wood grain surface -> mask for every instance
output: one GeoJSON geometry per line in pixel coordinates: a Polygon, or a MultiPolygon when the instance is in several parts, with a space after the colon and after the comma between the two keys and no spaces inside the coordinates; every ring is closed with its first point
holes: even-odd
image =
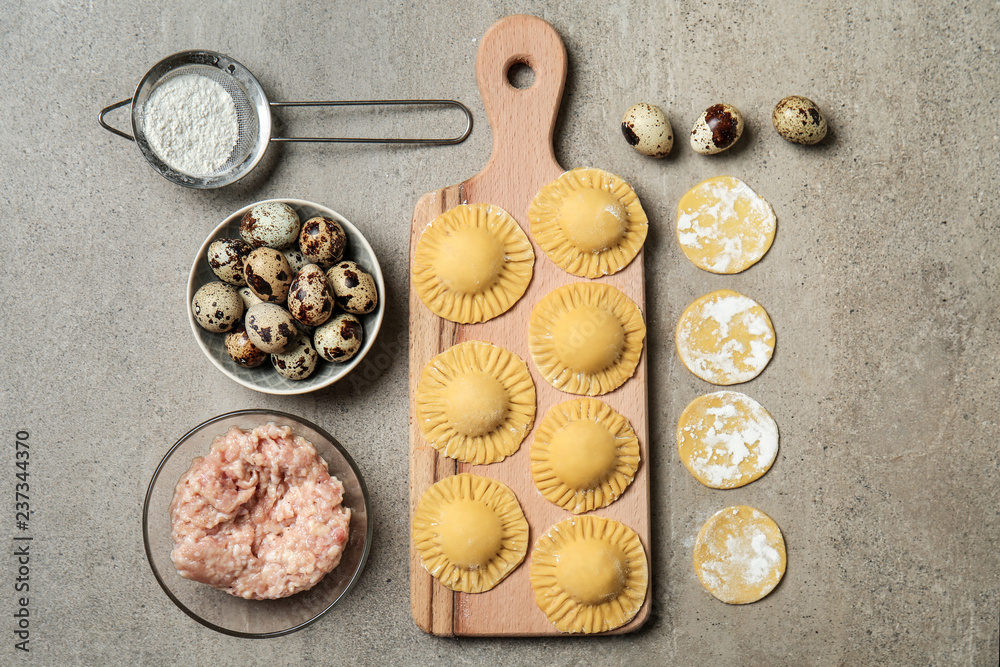
{"type": "MultiPolygon", "coordinates": [[[[527,329],[530,312],[540,299],[558,286],[584,280],[560,270],[532,241],[535,257],[534,275],[525,295],[505,314],[481,324],[461,325],[437,317],[420,300],[411,284],[409,300],[410,436],[410,519],[423,492],[433,483],[461,471],[498,479],[512,489],[520,502],[530,526],[529,551],[524,563],[494,589],[482,594],[455,593],[438,583],[423,567],[411,541],[411,601],[414,620],[423,631],[442,636],[540,636],[560,634],[537,606],[529,581],[530,548],[556,522],[575,516],[543,498],[532,483],[528,453],[535,431],[534,427],[517,453],[499,463],[482,466],[463,464],[442,456],[423,439],[414,414],[414,395],[421,371],[432,357],[463,340],[486,340],[514,352],[527,362],[537,393],[536,426],[552,406],[578,397],[556,390],[538,372],[529,355],[527,329]]],[[[476,60],[476,77],[493,135],[492,155],[483,170],[463,183],[426,194],[418,201],[413,215],[410,243],[411,263],[419,237],[429,221],[458,204],[487,203],[504,207],[530,236],[527,217],[528,206],[538,190],[564,172],[554,157],[552,138],[567,71],[567,57],[563,42],[551,25],[536,17],[519,15],[506,17],[490,27],[481,41],[476,60]],[[534,71],[535,81],[529,88],[517,89],[508,82],[508,70],[516,63],[525,63],[534,71]]],[[[593,513],[619,520],[638,532],[650,561],[650,515],[646,355],[644,350],[635,375],[620,388],[599,398],[627,417],[638,435],[642,461],[632,484],[615,503],[593,513]]],[[[645,312],[642,252],[626,269],[601,281],[623,290],[645,312]]],[[[637,630],[648,618],[652,587],[634,620],[615,633],[637,630]]]]}

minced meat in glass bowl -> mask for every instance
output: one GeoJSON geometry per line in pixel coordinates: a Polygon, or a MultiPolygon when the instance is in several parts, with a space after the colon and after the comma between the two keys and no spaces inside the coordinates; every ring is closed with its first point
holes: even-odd
{"type": "Polygon", "coordinates": [[[280,636],[307,626],[332,608],[359,578],[369,551],[372,527],[367,490],[357,466],[339,443],[319,427],[293,415],[261,410],[246,410],[220,415],[192,429],[168,452],[154,474],[148,490],[143,513],[143,533],[148,561],[159,584],[175,604],[198,622],[225,634],[251,638],[280,636]]]}

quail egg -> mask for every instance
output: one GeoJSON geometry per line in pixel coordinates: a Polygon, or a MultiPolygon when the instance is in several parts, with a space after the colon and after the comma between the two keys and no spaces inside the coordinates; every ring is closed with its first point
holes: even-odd
{"type": "Polygon", "coordinates": [[[214,241],[209,247],[207,253],[208,262],[212,270],[219,279],[234,286],[242,286],[246,284],[244,269],[245,261],[252,249],[244,240],[236,238],[225,238],[214,241]]]}
{"type": "Polygon", "coordinates": [[[314,264],[307,264],[292,281],[288,294],[287,307],[294,320],[312,326],[320,325],[328,319],[333,312],[334,302],[333,295],[329,288],[326,277],[322,269],[314,264]]]}
{"type": "Polygon", "coordinates": [[[257,347],[250,339],[245,328],[241,326],[237,326],[225,336],[225,348],[231,359],[240,366],[247,368],[252,368],[262,365],[267,359],[268,355],[257,347]]]}
{"type": "Polygon", "coordinates": [[[247,314],[245,325],[248,337],[261,351],[270,354],[280,353],[287,349],[294,341],[298,334],[293,318],[285,309],[278,305],[271,303],[262,303],[251,307],[247,314]]]}
{"type": "Polygon", "coordinates": [[[814,145],[823,139],[827,133],[828,125],[826,120],[819,108],[812,100],[801,96],[792,95],[779,100],[772,113],[772,123],[779,135],[791,142],[806,145],[814,145]]]}
{"type": "Polygon", "coordinates": [[[249,286],[244,286],[237,290],[244,303],[244,312],[248,311],[253,306],[264,301],[255,295],[249,286]]]}
{"type": "Polygon", "coordinates": [[[298,247],[294,246],[282,251],[288,262],[293,275],[297,274],[303,267],[311,262],[302,252],[298,247]]]}
{"type": "Polygon", "coordinates": [[[211,282],[202,286],[195,294],[192,300],[192,309],[196,322],[203,328],[212,332],[219,333],[228,331],[238,324],[244,312],[244,304],[236,289],[231,285],[221,282],[211,282]]]}
{"type": "Polygon", "coordinates": [[[698,118],[691,133],[690,142],[692,147],[696,152],[709,155],[719,153],[728,149],[740,138],[744,127],[744,120],[739,110],[732,106],[721,102],[712,106],[705,110],[698,118]]]}
{"type": "Polygon", "coordinates": [[[333,317],[323,325],[316,329],[314,336],[315,350],[325,359],[332,362],[345,362],[352,358],[360,349],[363,341],[363,329],[360,321],[354,315],[347,313],[340,313],[333,317]]]}
{"type": "Polygon", "coordinates": [[[283,303],[287,298],[289,287],[293,279],[293,274],[286,258],[280,251],[269,247],[260,247],[254,249],[247,258],[245,265],[245,272],[247,284],[255,295],[263,301],[273,303],[283,303]]]}
{"type": "Polygon", "coordinates": [[[346,243],[346,235],[341,225],[335,220],[326,217],[316,216],[306,221],[302,226],[299,236],[299,247],[303,254],[312,262],[325,269],[330,267],[342,258],[346,243]]]}
{"type": "Polygon", "coordinates": [[[265,246],[277,249],[281,249],[291,246],[299,236],[300,220],[295,210],[288,205],[280,202],[269,201],[255,205],[241,218],[240,231],[241,235],[245,241],[255,248],[265,246]]]}
{"type": "Polygon", "coordinates": [[[318,361],[318,355],[309,339],[300,334],[297,339],[284,352],[271,355],[271,362],[277,372],[284,377],[293,380],[302,380],[308,377],[315,371],[318,361]]]}
{"type": "Polygon", "coordinates": [[[671,151],[673,144],[673,135],[672,128],[664,112],[657,106],[646,103],[638,103],[629,108],[623,118],[621,125],[622,133],[628,143],[639,153],[650,157],[659,158],[666,157],[671,151]]]}
{"type": "Polygon", "coordinates": [[[327,280],[334,293],[335,302],[345,311],[356,314],[367,314],[374,310],[378,302],[378,295],[376,285],[372,276],[363,270],[353,261],[345,260],[336,264],[327,271],[327,280]]]}

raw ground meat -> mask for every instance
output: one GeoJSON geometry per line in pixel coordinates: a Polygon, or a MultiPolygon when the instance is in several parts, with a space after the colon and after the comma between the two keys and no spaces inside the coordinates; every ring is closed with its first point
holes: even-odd
{"type": "Polygon", "coordinates": [[[348,535],[350,510],[342,507],[343,484],[329,474],[326,464],[309,441],[291,434],[290,428],[269,423],[247,432],[233,426],[225,435],[216,438],[208,455],[197,459],[179,481],[170,507],[174,548],[170,556],[179,574],[246,599],[276,599],[312,588],[339,563],[348,535]]]}

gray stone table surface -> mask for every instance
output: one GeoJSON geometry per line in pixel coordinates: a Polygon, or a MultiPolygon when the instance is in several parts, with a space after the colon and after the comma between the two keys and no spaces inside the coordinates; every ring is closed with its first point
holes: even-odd
{"type": "MultiPolygon", "coordinates": [[[[5,664],[478,664],[997,664],[1000,600],[999,237],[1000,181],[1000,14],[996,2],[759,2],[363,2],[0,1],[0,345],[0,508],[0,663],[5,664]],[[633,183],[651,220],[646,259],[652,509],[652,615],[646,627],[629,637],[459,640],[427,637],[411,621],[408,595],[407,312],[409,221],[419,194],[467,179],[487,162],[491,138],[473,75],[478,40],[495,20],[512,13],[537,13],[555,26],[567,45],[570,69],[554,143],[563,166],[602,166],[633,183]],[[248,406],[279,409],[316,421],[346,443],[368,479],[376,522],[371,558],[359,586],[320,622],[285,638],[256,641],[229,638],[202,627],[175,608],[154,581],[143,552],[140,517],[146,485],[161,456],[189,428],[214,415],[248,406]],[[385,324],[372,356],[355,371],[365,380],[298,397],[274,397],[247,390],[221,375],[199,352],[185,316],[185,285],[193,256],[209,231],[233,209],[268,197],[294,197],[324,203],[356,223],[378,252],[387,284],[385,324]],[[157,59],[193,47],[229,53],[257,74],[272,100],[415,97],[456,98],[470,105],[477,121],[470,139],[456,147],[272,146],[261,166],[241,183],[216,191],[185,190],[156,175],[134,146],[97,126],[97,110],[126,96],[157,59]],[[686,403],[713,388],[687,372],[674,353],[673,330],[683,308],[700,294],[725,287],[747,293],[767,307],[777,330],[777,351],[765,373],[742,388],[772,412],[782,433],[778,460],[766,477],[737,491],[702,488],[679,462],[673,430],[686,403]],[[770,201],[780,221],[775,243],[762,262],[736,277],[706,274],[684,259],[672,233],[679,196],[701,179],[724,173],[741,177],[770,201]],[[692,571],[691,549],[699,527],[714,511],[731,504],[753,504],[777,520],[788,544],[788,573],[772,595],[750,606],[727,606],[707,594],[692,571]],[[21,430],[30,432],[30,654],[15,649],[16,610],[15,439],[21,430]],[[665,108],[679,138],[672,155],[661,162],[638,156],[625,144],[617,127],[626,108],[642,100],[665,108]],[[812,149],[785,142],[769,126],[772,106],[788,93],[816,99],[831,121],[830,137],[812,149]],[[748,128],[736,148],[715,158],[694,154],[685,137],[700,111],[721,100],[742,109],[748,128]]],[[[427,132],[460,126],[454,115],[304,111],[279,113],[289,133],[427,132]]]]}

